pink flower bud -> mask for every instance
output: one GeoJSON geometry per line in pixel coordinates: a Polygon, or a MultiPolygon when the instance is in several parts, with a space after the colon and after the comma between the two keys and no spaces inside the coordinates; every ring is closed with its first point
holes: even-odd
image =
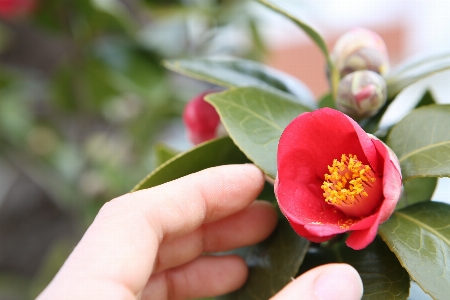
{"type": "Polygon", "coordinates": [[[371,71],[364,70],[354,72],[347,75],[340,81],[339,85],[337,98],[335,104],[337,109],[343,112],[357,121],[371,116],[375,115],[386,102],[387,98],[387,90],[385,80],[378,74],[371,71]]]}
{"type": "Polygon", "coordinates": [[[341,77],[358,70],[370,70],[382,75],[386,74],[389,68],[389,61],[386,46],[384,42],[380,36],[374,32],[363,28],[356,28],[346,33],[339,38],[334,47],[332,53],[332,57],[340,73],[341,77]]]}
{"type": "Polygon", "coordinates": [[[194,144],[198,144],[216,137],[220,135],[221,122],[218,114],[213,106],[205,101],[203,97],[212,92],[205,92],[191,99],[186,106],[183,113],[183,118],[187,131],[189,140],[194,144]]]}
{"type": "Polygon", "coordinates": [[[328,108],[324,108],[308,113],[303,113],[296,118],[286,127],[279,141],[277,157],[278,173],[275,182],[275,192],[280,209],[298,235],[317,243],[326,241],[340,233],[351,232],[346,242],[348,246],[356,250],[364,248],[374,240],[379,224],[387,220],[393,212],[401,194],[402,186],[401,174],[398,160],[394,153],[382,142],[373,136],[368,134],[352,119],[339,111],[328,108]]]}

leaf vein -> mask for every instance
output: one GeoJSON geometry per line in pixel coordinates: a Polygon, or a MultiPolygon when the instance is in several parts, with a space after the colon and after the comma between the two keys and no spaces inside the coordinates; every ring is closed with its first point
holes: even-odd
{"type": "Polygon", "coordinates": [[[252,115],[256,118],[261,120],[272,126],[274,128],[281,132],[284,129],[279,126],[279,125],[272,121],[258,114],[257,114],[243,105],[242,105],[235,103],[226,101],[221,99],[220,101],[229,105],[230,106],[235,106],[235,107],[248,112],[248,113],[252,115]]]}
{"type": "Polygon", "coordinates": [[[411,156],[426,150],[432,149],[437,147],[450,145],[450,141],[447,140],[439,143],[428,145],[417,149],[408,153],[400,158],[399,159],[400,162],[404,161],[406,159],[411,156]]]}
{"type": "Polygon", "coordinates": [[[408,220],[420,226],[419,227],[419,228],[423,228],[429,231],[437,236],[442,240],[446,242],[446,244],[450,246],[450,240],[446,237],[440,233],[434,228],[433,228],[422,222],[403,213],[399,212],[395,212],[396,215],[408,220]]]}

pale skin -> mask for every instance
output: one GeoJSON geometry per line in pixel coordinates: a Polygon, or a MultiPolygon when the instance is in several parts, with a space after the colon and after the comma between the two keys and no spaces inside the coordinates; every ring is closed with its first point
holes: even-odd
{"type": "MultiPolygon", "coordinates": [[[[277,216],[274,206],[268,202],[255,200],[264,185],[264,174],[252,164],[214,167],[153,188],[124,195],[105,204],[81,240],[53,280],[37,299],[188,299],[215,296],[235,290],[243,285],[248,275],[248,270],[244,261],[238,256],[209,256],[204,253],[223,251],[257,243],[270,235],[277,223],[277,216]]],[[[362,295],[362,284],[359,275],[351,266],[343,264],[330,264],[313,269],[294,280],[272,298],[276,300],[293,299],[349,299],[360,299],[362,295]]]]}

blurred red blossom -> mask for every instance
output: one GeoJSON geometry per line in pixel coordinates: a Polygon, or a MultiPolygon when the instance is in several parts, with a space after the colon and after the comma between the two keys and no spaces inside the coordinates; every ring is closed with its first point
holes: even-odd
{"type": "Polygon", "coordinates": [[[205,96],[212,92],[208,91],[196,96],[189,101],[184,110],[183,115],[183,120],[186,126],[189,140],[194,144],[198,144],[214,138],[220,135],[221,122],[218,114],[213,106],[204,100],[205,96]]]}
{"type": "Polygon", "coordinates": [[[0,0],[0,18],[8,19],[12,19],[23,15],[27,15],[32,12],[35,8],[37,4],[35,0],[0,0]]]}

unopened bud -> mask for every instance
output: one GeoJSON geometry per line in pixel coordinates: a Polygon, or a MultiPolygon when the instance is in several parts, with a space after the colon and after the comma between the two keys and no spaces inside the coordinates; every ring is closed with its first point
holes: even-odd
{"type": "Polygon", "coordinates": [[[187,131],[189,140],[195,145],[219,136],[222,127],[219,116],[214,107],[203,99],[204,97],[211,92],[205,92],[191,99],[186,106],[183,113],[183,118],[187,131]]]}
{"type": "Polygon", "coordinates": [[[341,76],[341,77],[358,70],[370,70],[382,75],[386,74],[389,69],[389,62],[386,45],[381,37],[376,33],[370,30],[362,28],[356,28],[341,36],[336,43],[333,49],[332,54],[333,60],[341,76]]]}
{"type": "Polygon", "coordinates": [[[338,89],[338,93],[336,101],[336,108],[356,120],[360,120],[375,115],[386,102],[387,96],[386,84],[383,78],[378,74],[374,72],[366,70],[353,72],[347,75],[341,80],[338,89]]]}

